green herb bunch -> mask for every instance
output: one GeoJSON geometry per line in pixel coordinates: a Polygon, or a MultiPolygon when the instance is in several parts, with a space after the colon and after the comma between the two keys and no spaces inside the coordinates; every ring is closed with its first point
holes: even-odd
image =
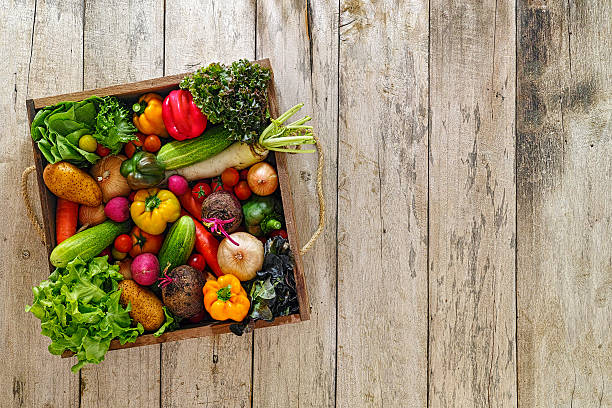
{"type": "Polygon", "coordinates": [[[258,141],[259,136],[269,123],[269,115],[267,107],[268,99],[267,87],[271,76],[269,69],[243,59],[235,62],[228,66],[218,63],[211,64],[207,67],[203,67],[193,74],[184,78],[180,85],[181,89],[186,89],[190,91],[196,104],[213,124],[222,123],[225,129],[229,131],[231,140],[240,141],[252,144],[258,141]]]}

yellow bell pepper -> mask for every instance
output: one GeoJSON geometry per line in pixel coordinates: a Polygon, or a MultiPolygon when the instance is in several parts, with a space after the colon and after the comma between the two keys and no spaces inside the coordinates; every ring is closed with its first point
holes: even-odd
{"type": "Polygon", "coordinates": [[[160,95],[153,93],[148,93],[143,95],[139,98],[138,102],[133,105],[133,109],[134,113],[133,118],[133,122],[136,128],[141,132],[147,135],[153,134],[162,137],[168,137],[169,135],[165,127],[162,116],[162,105],[163,99],[160,95]]]}
{"type": "Polygon", "coordinates": [[[148,189],[142,189],[137,191],[130,209],[131,216],[136,225],[142,230],[150,234],[158,235],[164,232],[167,223],[176,221],[180,215],[180,204],[176,196],[171,192],[167,190],[161,190],[157,188],[150,188],[148,189]]]}
{"type": "Polygon", "coordinates": [[[222,321],[230,319],[236,321],[242,321],[248,313],[250,307],[250,303],[246,293],[236,276],[229,274],[220,276],[217,280],[211,280],[207,281],[203,289],[205,308],[213,319],[222,321]]]}

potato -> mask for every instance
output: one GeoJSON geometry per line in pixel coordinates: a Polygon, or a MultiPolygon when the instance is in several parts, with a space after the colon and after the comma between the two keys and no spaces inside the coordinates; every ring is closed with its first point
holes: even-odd
{"type": "Polygon", "coordinates": [[[54,164],[50,164],[45,167],[43,174],[43,179],[46,185],[53,194],[64,199],[91,207],[99,206],[102,202],[102,192],[98,184],[89,174],[75,166],[67,162],[62,161],[54,164]]]}
{"type": "Polygon", "coordinates": [[[123,307],[127,307],[127,303],[131,303],[132,309],[129,314],[132,319],[142,325],[146,331],[155,331],[161,327],[165,320],[163,309],[161,300],[150,290],[137,284],[135,281],[126,279],[120,282],[118,286],[122,290],[120,300],[123,307]]]}

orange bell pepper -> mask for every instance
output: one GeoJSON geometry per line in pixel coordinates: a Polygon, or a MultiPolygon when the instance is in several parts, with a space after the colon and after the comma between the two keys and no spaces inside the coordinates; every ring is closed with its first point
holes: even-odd
{"type": "Polygon", "coordinates": [[[230,274],[221,276],[216,280],[208,280],[203,288],[204,300],[204,306],[213,319],[222,321],[230,319],[236,321],[241,321],[247,316],[250,306],[247,295],[238,278],[230,274]]]}
{"type": "Polygon", "coordinates": [[[162,105],[163,99],[160,95],[153,93],[148,93],[143,95],[139,98],[138,102],[133,105],[133,109],[134,113],[133,118],[133,123],[139,131],[147,135],[153,134],[162,137],[168,137],[169,135],[165,127],[162,116],[162,105]]]}

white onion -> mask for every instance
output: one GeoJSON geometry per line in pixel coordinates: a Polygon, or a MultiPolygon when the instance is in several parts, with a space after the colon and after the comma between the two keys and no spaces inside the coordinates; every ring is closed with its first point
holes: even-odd
{"type": "Polygon", "coordinates": [[[237,232],[230,235],[233,240],[238,243],[238,247],[227,238],[220,243],[217,254],[217,260],[221,271],[225,274],[232,274],[242,281],[247,281],[253,279],[261,268],[263,264],[264,256],[264,248],[262,242],[251,234],[244,232],[237,232]]]}

